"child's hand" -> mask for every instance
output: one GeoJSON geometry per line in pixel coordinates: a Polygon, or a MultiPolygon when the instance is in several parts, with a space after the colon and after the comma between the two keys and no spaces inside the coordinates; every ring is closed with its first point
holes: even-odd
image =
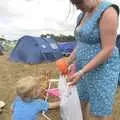
{"type": "Polygon", "coordinates": [[[49,109],[55,109],[59,107],[60,105],[60,101],[56,101],[56,102],[47,103],[49,104],[49,109]]]}
{"type": "Polygon", "coordinates": [[[72,64],[68,66],[68,73],[72,71],[73,65],[74,64],[72,64]]]}

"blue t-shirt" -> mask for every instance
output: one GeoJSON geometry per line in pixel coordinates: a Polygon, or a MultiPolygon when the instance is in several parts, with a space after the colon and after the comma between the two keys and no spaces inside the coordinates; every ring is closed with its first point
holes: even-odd
{"type": "Polygon", "coordinates": [[[37,118],[38,113],[42,112],[43,111],[47,112],[48,110],[48,102],[40,99],[29,101],[31,102],[26,102],[21,99],[21,98],[17,96],[15,100],[12,105],[13,112],[12,116],[12,120],[36,120],[37,118]]]}

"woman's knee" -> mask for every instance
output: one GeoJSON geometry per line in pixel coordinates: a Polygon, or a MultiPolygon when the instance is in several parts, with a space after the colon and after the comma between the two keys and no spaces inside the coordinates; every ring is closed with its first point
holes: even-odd
{"type": "Polygon", "coordinates": [[[96,116],[91,113],[90,115],[92,119],[93,120],[111,120],[111,115],[107,116],[96,116]]]}
{"type": "Polygon", "coordinates": [[[88,101],[86,100],[80,100],[82,110],[83,109],[87,109],[88,107],[88,101]]]}

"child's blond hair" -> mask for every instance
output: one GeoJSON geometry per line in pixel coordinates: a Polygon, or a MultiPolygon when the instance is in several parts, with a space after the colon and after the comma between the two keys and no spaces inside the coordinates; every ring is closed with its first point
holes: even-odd
{"type": "Polygon", "coordinates": [[[30,100],[34,98],[35,96],[34,97],[35,92],[34,94],[36,87],[37,89],[37,80],[38,82],[37,78],[30,76],[23,78],[18,81],[17,84],[17,95],[19,96],[24,100],[30,100]]]}
{"type": "Polygon", "coordinates": [[[50,79],[50,74],[52,73],[48,72],[45,72],[41,74],[40,77],[38,77],[28,76],[21,79],[17,82],[17,95],[19,96],[24,100],[31,100],[37,97],[39,97],[37,96],[36,95],[37,89],[39,89],[39,96],[41,98],[45,98],[45,89],[49,88],[48,87],[48,79],[50,79]]]}

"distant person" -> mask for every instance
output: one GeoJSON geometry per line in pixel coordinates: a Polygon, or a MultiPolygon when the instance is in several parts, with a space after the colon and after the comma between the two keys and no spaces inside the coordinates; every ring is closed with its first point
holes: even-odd
{"type": "Polygon", "coordinates": [[[12,107],[12,120],[37,120],[37,115],[42,112],[47,112],[49,108],[50,109],[53,109],[59,107],[59,100],[57,103],[57,101],[52,103],[48,103],[48,102],[42,99],[44,95],[43,94],[45,90],[45,86],[47,85],[42,86],[42,85],[44,82],[43,80],[37,77],[34,77],[30,76],[19,80],[17,83],[17,94],[16,98],[13,102],[12,107]]]}
{"type": "Polygon", "coordinates": [[[77,71],[70,79],[70,84],[71,86],[76,84],[77,86],[78,91],[82,107],[83,117],[84,120],[88,120],[88,102],[90,106],[90,113],[94,120],[110,120],[111,115],[116,91],[118,82],[118,78],[120,70],[120,61],[118,48],[116,46],[116,40],[118,24],[119,9],[117,5],[111,3],[103,0],[70,0],[71,3],[76,6],[76,8],[82,11],[79,15],[77,20],[77,24],[74,31],[76,40],[77,40],[77,46],[68,59],[69,70],[72,69],[71,64],[75,61],[77,69],[77,71]]]}

